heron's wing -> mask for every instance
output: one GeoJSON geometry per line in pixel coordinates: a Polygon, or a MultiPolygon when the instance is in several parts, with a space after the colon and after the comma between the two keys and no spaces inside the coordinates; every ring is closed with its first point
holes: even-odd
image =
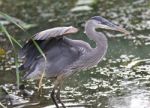
{"type": "Polygon", "coordinates": [[[51,42],[55,42],[53,41],[49,41],[51,40],[60,39],[58,38],[63,38],[63,36],[65,36],[69,34],[75,33],[79,30],[77,28],[70,26],[68,27],[58,27],[50,29],[45,30],[38,33],[34,35],[34,37],[30,40],[26,42],[26,43],[20,51],[19,54],[21,58],[23,57],[25,58],[24,62],[25,60],[24,64],[26,64],[23,66],[27,67],[30,66],[32,62],[36,57],[41,55],[35,46],[34,42],[32,41],[35,40],[35,41],[40,47],[45,54],[46,48],[45,48],[47,44],[47,43],[51,42]]]}
{"type": "MultiPolygon", "coordinates": [[[[55,38],[45,41],[42,40],[42,42],[38,40],[40,46],[43,51],[44,52],[47,59],[46,66],[46,77],[55,77],[60,74],[58,73],[61,71],[67,66],[73,63],[79,59],[79,58],[82,54],[82,52],[78,46],[72,44],[72,40],[67,38],[68,37],[63,37],[65,38],[58,38],[60,39],[55,38]]],[[[31,52],[28,52],[28,53],[25,58],[27,58],[26,59],[23,65],[24,65],[24,67],[28,69],[28,71],[24,78],[28,79],[29,78],[38,78],[38,76],[42,74],[42,70],[43,66],[45,63],[44,58],[39,54],[37,54],[38,52],[36,48],[32,46],[31,52]]]]}
{"type": "Polygon", "coordinates": [[[78,29],[72,26],[68,26],[70,27],[58,27],[50,29],[45,30],[38,33],[33,37],[33,39],[38,40],[45,40],[51,38],[57,37],[60,36],[64,36],[64,35],[76,33],[78,30],[78,29]]]}
{"type": "MultiPolygon", "coordinates": [[[[20,66],[20,68],[21,70],[28,69],[29,66],[30,68],[30,66],[34,61],[40,54],[40,53],[36,47],[33,41],[31,40],[29,40],[23,47],[19,52],[19,56],[22,60],[23,58],[23,65],[20,66]]],[[[44,49],[42,47],[44,42],[43,40],[35,40],[35,41],[42,50],[44,49]]]]}

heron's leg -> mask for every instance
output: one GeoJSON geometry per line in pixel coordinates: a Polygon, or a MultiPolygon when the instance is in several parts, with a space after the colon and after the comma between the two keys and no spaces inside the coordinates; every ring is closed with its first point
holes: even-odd
{"type": "Polygon", "coordinates": [[[61,103],[62,107],[65,108],[66,108],[62,101],[61,102],[60,96],[60,89],[62,85],[63,80],[64,82],[65,76],[62,74],[58,76],[54,83],[54,84],[57,88],[55,89],[57,89],[56,98],[57,99],[59,103],[61,103]]]}
{"type": "Polygon", "coordinates": [[[57,91],[56,96],[56,97],[59,102],[60,104],[61,102],[62,107],[65,108],[66,108],[64,104],[61,100],[60,98],[60,94],[61,84],[63,83],[61,83],[57,91]]]}
{"type": "Polygon", "coordinates": [[[51,96],[52,100],[56,106],[58,108],[59,108],[59,107],[55,98],[55,93],[56,87],[54,85],[53,91],[52,89],[51,96]]]}

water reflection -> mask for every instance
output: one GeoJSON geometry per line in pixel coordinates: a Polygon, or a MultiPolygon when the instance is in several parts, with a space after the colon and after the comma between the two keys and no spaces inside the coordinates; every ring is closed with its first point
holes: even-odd
{"type": "Polygon", "coordinates": [[[128,93],[123,96],[115,97],[111,97],[109,100],[109,108],[149,108],[150,106],[150,100],[149,102],[150,98],[150,91],[145,89],[135,88],[137,89],[133,89],[129,92],[131,93],[128,93]]]}

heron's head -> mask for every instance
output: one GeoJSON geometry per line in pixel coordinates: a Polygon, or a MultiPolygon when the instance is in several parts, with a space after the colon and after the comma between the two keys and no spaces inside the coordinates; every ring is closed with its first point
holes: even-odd
{"type": "Polygon", "coordinates": [[[129,34],[129,32],[123,28],[115,24],[104,18],[100,16],[95,16],[90,19],[93,20],[94,24],[96,27],[97,28],[108,30],[118,31],[124,33],[125,34],[129,34]]]}

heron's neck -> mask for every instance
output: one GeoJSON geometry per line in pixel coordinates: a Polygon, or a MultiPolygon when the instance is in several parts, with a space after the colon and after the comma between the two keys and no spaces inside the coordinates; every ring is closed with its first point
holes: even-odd
{"type": "Polygon", "coordinates": [[[107,39],[104,34],[100,32],[96,32],[95,28],[92,23],[92,21],[88,21],[85,26],[85,30],[86,34],[91,40],[95,41],[96,45],[95,49],[94,47],[91,53],[94,54],[92,55],[98,58],[96,59],[101,59],[105,54],[107,50],[108,44],[107,43],[107,39]]]}

